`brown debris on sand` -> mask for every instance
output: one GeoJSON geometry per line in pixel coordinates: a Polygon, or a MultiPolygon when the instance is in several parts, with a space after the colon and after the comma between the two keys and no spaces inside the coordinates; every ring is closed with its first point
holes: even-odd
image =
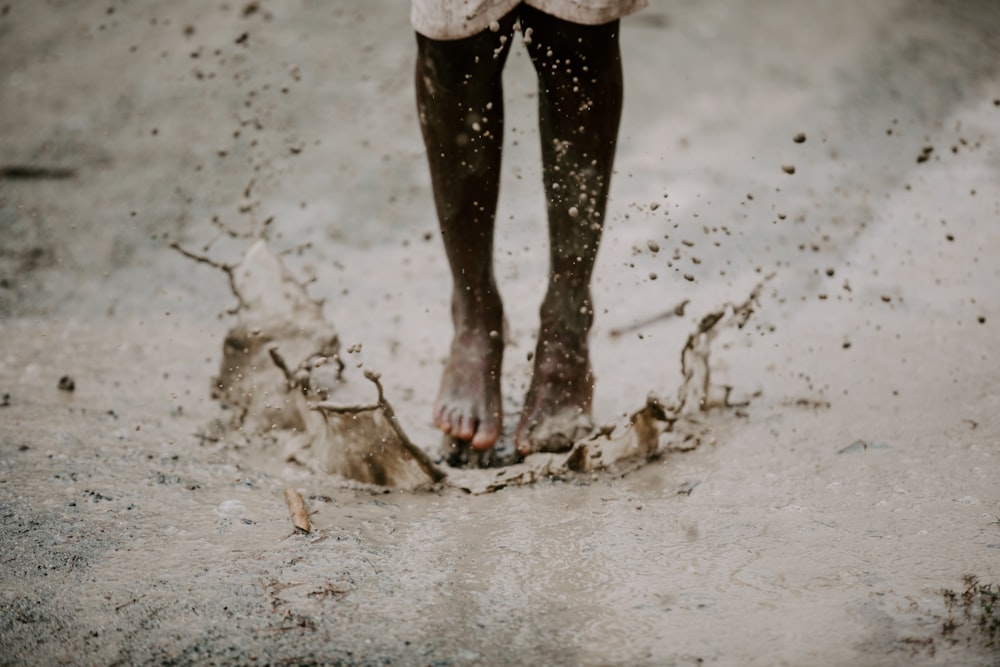
{"type": "Polygon", "coordinates": [[[305,533],[311,533],[311,524],[301,495],[295,488],[289,488],[284,491],[284,495],[290,512],[293,524],[296,530],[305,533]]]}

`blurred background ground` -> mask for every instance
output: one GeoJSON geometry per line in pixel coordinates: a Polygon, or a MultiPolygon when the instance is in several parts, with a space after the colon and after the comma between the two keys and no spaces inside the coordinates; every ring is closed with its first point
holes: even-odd
{"type": "MultiPolygon", "coordinates": [[[[223,275],[169,250],[170,242],[232,262],[268,219],[274,244],[325,305],[345,344],[363,343],[362,362],[383,373],[389,397],[414,440],[432,449],[438,440],[428,418],[449,336],[447,271],[435,224],[411,87],[414,44],[404,3],[29,1],[0,1],[0,428],[1,662],[5,664],[926,664],[997,664],[997,638],[978,627],[982,607],[949,609],[943,591],[999,581],[1000,521],[997,358],[1000,76],[1000,10],[994,2],[658,2],[623,23],[626,106],[608,224],[595,278],[596,417],[608,421],[640,406],[649,390],[669,397],[680,383],[679,350],[700,316],[775,273],[748,328],[725,334],[713,356],[715,378],[752,400],[744,415],[708,414],[715,444],[658,461],[628,476],[541,483],[488,495],[374,493],[282,462],[276,453],[215,443],[196,436],[221,410],[208,396],[233,302],[223,275]],[[281,489],[300,487],[317,526],[312,536],[292,535],[281,489]],[[690,298],[687,313],[614,338],[610,332],[672,308],[690,298]]],[[[523,50],[514,49],[506,75],[508,129],[497,243],[497,269],[511,327],[505,389],[507,414],[515,415],[527,382],[547,259],[532,70],[523,50]]]]}

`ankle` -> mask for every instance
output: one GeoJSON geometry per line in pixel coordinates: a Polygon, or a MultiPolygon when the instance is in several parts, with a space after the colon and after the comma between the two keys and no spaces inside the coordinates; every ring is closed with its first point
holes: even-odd
{"type": "Polygon", "coordinates": [[[543,338],[552,337],[569,342],[580,340],[585,343],[593,322],[594,312],[589,290],[571,290],[561,291],[550,289],[544,300],[540,310],[541,333],[543,338]]]}
{"type": "Polygon", "coordinates": [[[543,327],[540,331],[534,355],[534,372],[544,378],[561,379],[574,378],[590,370],[588,336],[586,331],[569,329],[563,326],[543,327]]]}
{"type": "Polygon", "coordinates": [[[453,324],[456,332],[484,333],[488,334],[494,331],[501,333],[503,318],[503,306],[495,287],[476,290],[456,288],[453,293],[451,308],[453,324]]]}

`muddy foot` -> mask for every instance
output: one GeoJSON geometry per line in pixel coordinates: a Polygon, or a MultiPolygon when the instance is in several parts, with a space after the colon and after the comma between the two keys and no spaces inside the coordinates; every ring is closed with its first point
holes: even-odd
{"type": "Polygon", "coordinates": [[[434,408],[434,425],[455,440],[467,442],[476,450],[490,449],[498,439],[501,428],[502,412],[500,384],[503,345],[501,334],[495,330],[488,332],[464,332],[456,335],[442,379],[439,393],[434,408]]]}
{"type": "Polygon", "coordinates": [[[537,348],[532,381],[526,396],[524,408],[515,436],[516,448],[521,456],[540,451],[556,452],[568,450],[578,440],[584,437],[592,430],[591,409],[593,389],[593,378],[585,339],[569,344],[551,338],[540,338],[537,348]]]}
{"type": "Polygon", "coordinates": [[[474,449],[467,441],[457,440],[446,435],[442,439],[438,461],[444,463],[453,468],[476,469],[496,468],[511,465],[518,462],[521,457],[515,449],[512,438],[506,438],[503,434],[493,447],[485,450],[474,449]]]}

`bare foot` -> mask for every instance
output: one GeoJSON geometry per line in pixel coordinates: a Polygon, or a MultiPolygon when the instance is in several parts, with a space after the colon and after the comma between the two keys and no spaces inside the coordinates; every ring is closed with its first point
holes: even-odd
{"type": "Polygon", "coordinates": [[[501,431],[502,411],[500,381],[503,347],[502,335],[499,331],[467,330],[455,335],[434,408],[434,425],[452,438],[470,443],[474,449],[483,450],[491,448],[496,442],[501,431]]]}
{"type": "Polygon", "coordinates": [[[518,452],[523,455],[538,451],[566,451],[578,439],[585,436],[592,428],[591,411],[594,380],[589,360],[586,334],[568,334],[562,331],[562,336],[542,332],[537,345],[532,381],[526,396],[523,411],[515,435],[515,442],[518,452]]]}

